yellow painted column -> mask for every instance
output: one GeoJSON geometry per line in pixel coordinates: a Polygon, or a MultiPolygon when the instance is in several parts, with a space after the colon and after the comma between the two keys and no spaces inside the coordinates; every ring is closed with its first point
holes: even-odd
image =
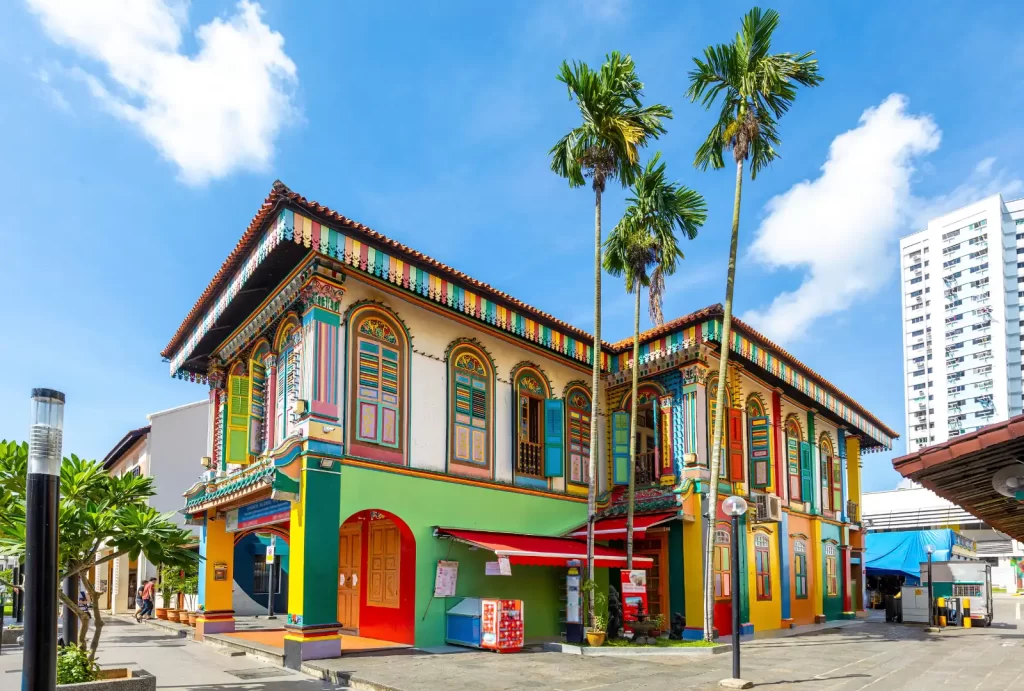
{"type": "Polygon", "coordinates": [[[860,453],[860,438],[847,434],[846,439],[847,471],[847,478],[848,496],[850,500],[856,502],[860,508],[862,500],[861,492],[860,453]]]}
{"type": "Polygon", "coordinates": [[[684,596],[686,624],[683,639],[696,640],[703,638],[704,580],[704,521],[700,495],[693,493],[685,500],[692,503],[692,507],[684,512],[695,517],[693,522],[684,522],[682,530],[683,548],[683,564],[684,596]]]}
{"type": "Polygon", "coordinates": [[[205,634],[229,632],[234,630],[233,606],[232,602],[233,576],[234,534],[225,530],[226,525],[225,520],[216,518],[216,511],[210,510],[203,525],[200,549],[201,558],[199,570],[199,596],[202,612],[197,619],[195,638],[200,641],[205,634]]]}
{"type": "Polygon", "coordinates": [[[810,587],[810,596],[815,608],[815,623],[821,623],[825,622],[824,605],[824,579],[823,556],[823,546],[821,534],[821,522],[819,517],[812,517],[810,521],[811,529],[811,542],[813,553],[813,578],[810,587]]]}

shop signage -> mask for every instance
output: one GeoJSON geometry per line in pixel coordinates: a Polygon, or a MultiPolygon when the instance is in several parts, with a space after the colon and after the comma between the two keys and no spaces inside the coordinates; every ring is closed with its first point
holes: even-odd
{"type": "Polygon", "coordinates": [[[273,564],[275,560],[276,536],[271,536],[270,543],[267,548],[266,553],[265,564],[273,564]]]}
{"type": "Polygon", "coordinates": [[[642,605],[644,613],[649,615],[649,610],[647,597],[646,576],[646,570],[634,570],[630,571],[623,569],[621,573],[621,586],[623,601],[623,608],[624,622],[637,621],[637,615],[642,605]]]}
{"type": "Polygon", "coordinates": [[[226,511],[226,522],[225,531],[230,532],[235,532],[251,528],[279,523],[290,519],[291,502],[272,499],[265,499],[260,501],[234,509],[226,511]]]}
{"type": "Polygon", "coordinates": [[[457,583],[458,571],[458,561],[453,561],[439,560],[437,565],[435,583],[434,597],[451,597],[455,595],[457,583]]]}
{"type": "Polygon", "coordinates": [[[507,556],[499,556],[498,561],[490,562],[485,562],[485,575],[490,576],[511,576],[511,567],[509,559],[507,556]]]}

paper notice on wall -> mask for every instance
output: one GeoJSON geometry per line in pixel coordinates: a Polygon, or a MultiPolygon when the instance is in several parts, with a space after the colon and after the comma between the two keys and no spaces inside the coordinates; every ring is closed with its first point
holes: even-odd
{"type": "Polygon", "coordinates": [[[511,566],[510,562],[509,557],[505,556],[499,556],[498,560],[500,575],[505,576],[511,576],[511,566]]]}
{"type": "Polygon", "coordinates": [[[437,565],[435,583],[434,597],[451,597],[455,595],[457,583],[458,571],[458,561],[453,561],[439,560],[437,565]]]}
{"type": "Polygon", "coordinates": [[[499,562],[495,561],[490,562],[485,562],[485,576],[497,576],[501,575],[499,562]]]}

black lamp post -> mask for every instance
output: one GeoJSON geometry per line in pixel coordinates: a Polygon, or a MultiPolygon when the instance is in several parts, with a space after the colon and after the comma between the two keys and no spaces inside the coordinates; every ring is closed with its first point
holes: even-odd
{"type": "Polygon", "coordinates": [[[739,518],[746,513],[748,506],[746,500],[739,496],[734,495],[726,498],[722,504],[722,511],[731,518],[732,537],[730,589],[731,593],[732,625],[732,679],[721,681],[721,685],[733,688],[750,688],[752,683],[741,680],[740,663],[740,605],[738,584],[741,576],[740,572],[739,551],[746,546],[741,543],[741,536],[739,528],[739,518]]]}
{"type": "Polygon", "coordinates": [[[928,544],[926,548],[927,558],[928,588],[927,587],[929,610],[929,626],[935,627],[935,608],[933,598],[932,569],[932,561],[934,549],[934,545],[928,544]]]}
{"type": "Polygon", "coordinates": [[[32,391],[32,418],[29,435],[29,450],[27,468],[25,586],[23,669],[22,691],[53,691],[56,686],[56,672],[58,552],[58,521],[59,477],[62,454],[62,433],[65,397],[63,393],[51,389],[39,388],[32,391]]]}

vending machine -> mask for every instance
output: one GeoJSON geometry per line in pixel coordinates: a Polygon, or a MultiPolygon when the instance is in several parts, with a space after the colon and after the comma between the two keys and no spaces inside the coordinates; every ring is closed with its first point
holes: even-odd
{"type": "Polygon", "coordinates": [[[523,647],[524,633],[523,602],[518,600],[483,599],[481,648],[496,650],[500,652],[514,652],[519,650],[523,647]]]}
{"type": "Polygon", "coordinates": [[[516,652],[524,646],[524,610],[522,601],[478,598],[465,598],[447,611],[446,642],[454,644],[480,648],[502,652],[516,652]]]}

